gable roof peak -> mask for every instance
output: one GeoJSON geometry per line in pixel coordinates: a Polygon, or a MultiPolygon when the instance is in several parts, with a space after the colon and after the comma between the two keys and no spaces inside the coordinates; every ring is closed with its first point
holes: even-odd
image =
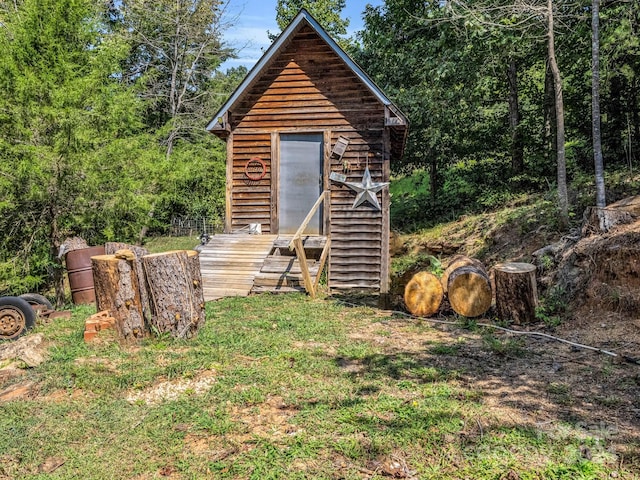
{"type": "Polygon", "coordinates": [[[383,105],[390,108],[399,119],[402,124],[408,125],[408,119],[356,63],[321,26],[318,22],[305,8],[301,8],[296,16],[274,41],[260,59],[254,66],[226,102],[218,111],[206,127],[208,131],[219,129],[227,112],[242,98],[244,94],[257,80],[277,56],[304,24],[309,25],[323,40],[344,62],[350,69],[374,95],[383,105]]]}

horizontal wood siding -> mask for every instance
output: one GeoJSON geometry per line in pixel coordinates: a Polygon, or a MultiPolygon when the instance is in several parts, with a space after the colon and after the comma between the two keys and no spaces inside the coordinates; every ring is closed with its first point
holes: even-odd
{"type": "MultiPolygon", "coordinates": [[[[271,227],[269,201],[276,201],[277,193],[271,193],[271,171],[257,184],[247,183],[243,173],[244,163],[253,156],[260,156],[269,166],[278,164],[271,161],[270,154],[272,150],[269,137],[272,132],[330,132],[331,144],[324,149],[329,153],[339,136],[347,137],[350,143],[342,159],[325,157],[325,188],[331,188],[331,252],[329,262],[329,284],[332,289],[353,288],[380,290],[385,283],[381,279],[384,262],[388,262],[388,253],[385,249],[383,215],[389,215],[388,202],[382,206],[383,213],[366,204],[352,209],[355,193],[343,185],[327,180],[330,171],[346,174],[349,181],[360,182],[368,162],[373,181],[388,181],[383,175],[383,162],[389,162],[388,146],[386,152],[383,138],[385,115],[385,108],[335,52],[310,28],[305,26],[294,36],[289,44],[271,63],[242,98],[230,116],[233,139],[233,167],[232,222],[234,227],[254,223],[263,223],[263,232],[275,232],[276,226],[271,227]]],[[[381,205],[383,195],[377,194],[381,205]]]]}
{"type": "Polygon", "coordinates": [[[233,156],[231,203],[231,224],[232,230],[236,231],[252,223],[259,223],[263,233],[272,233],[271,222],[271,141],[269,133],[250,133],[234,132],[233,141],[233,156]],[[245,174],[245,165],[252,157],[260,157],[265,163],[267,168],[265,177],[258,181],[252,181],[245,174]]]}
{"type": "MultiPolygon", "coordinates": [[[[383,215],[388,215],[388,205],[384,205],[380,192],[377,197],[383,210],[377,210],[367,202],[353,209],[356,193],[345,185],[332,181],[331,190],[331,215],[332,223],[331,227],[330,286],[333,290],[346,289],[380,290],[382,283],[381,275],[383,270],[382,266],[388,254],[383,249],[383,215]]],[[[349,139],[349,146],[340,160],[334,156],[331,160],[331,170],[347,176],[348,182],[360,182],[368,165],[373,182],[383,182],[383,163],[384,153],[382,136],[375,132],[335,132],[332,139],[334,145],[340,135],[349,139]]]]}
{"type": "Polygon", "coordinates": [[[290,43],[262,74],[234,112],[232,126],[235,131],[246,129],[294,130],[323,130],[328,128],[361,129],[382,129],[384,125],[384,107],[335,53],[310,27],[304,27],[294,37],[290,43]]]}

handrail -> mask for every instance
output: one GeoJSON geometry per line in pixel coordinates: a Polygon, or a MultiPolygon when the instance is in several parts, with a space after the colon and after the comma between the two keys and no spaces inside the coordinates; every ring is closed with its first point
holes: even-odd
{"type": "Polygon", "coordinates": [[[330,191],[328,190],[324,190],[316,201],[298,229],[297,230],[288,246],[289,250],[293,250],[293,244],[295,239],[301,237],[304,231],[315,214],[318,209],[325,199],[325,197],[329,197],[330,191]]]}
{"type": "Polygon", "coordinates": [[[313,282],[310,274],[302,240],[302,234],[317,211],[320,206],[325,200],[328,205],[330,202],[330,190],[324,190],[316,201],[311,209],[294,235],[288,246],[289,250],[295,249],[296,255],[300,264],[301,272],[303,277],[305,289],[313,299],[315,297],[320,276],[324,268],[328,254],[330,243],[330,239],[327,234],[327,241],[321,254],[317,272],[316,281],[313,282]]]}

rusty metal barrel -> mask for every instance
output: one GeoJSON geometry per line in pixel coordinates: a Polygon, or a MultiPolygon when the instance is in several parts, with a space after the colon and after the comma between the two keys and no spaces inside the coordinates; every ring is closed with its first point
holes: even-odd
{"type": "Polygon", "coordinates": [[[104,246],[95,246],[71,251],[67,253],[65,258],[67,271],[73,302],[75,304],[88,304],[95,303],[95,296],[91,257],[105,254],[105,250],[104,246]]]}

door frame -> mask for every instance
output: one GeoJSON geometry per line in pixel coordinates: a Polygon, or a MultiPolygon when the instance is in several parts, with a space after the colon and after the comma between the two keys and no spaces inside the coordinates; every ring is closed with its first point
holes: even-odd
{"type": "MultiPolygon", "coordinates": [[[[272,200],[271,205],[271,222],[273,233],[279,234],[280,222],[280,165],[280,142],[282,134],[322,134],[322,154],[321,163],[322,177],[320,183],[320,190],[319,195],[325,190],[329,188],[330,158],[331,131],[324,129],[282,129],[271,132],[271,196],[272,200]]],[[[330,221],[329,223],[331,205],[323,205],[320,225],[321,229],[320,235],[328,235],[330,231],[330,221]]]]}

